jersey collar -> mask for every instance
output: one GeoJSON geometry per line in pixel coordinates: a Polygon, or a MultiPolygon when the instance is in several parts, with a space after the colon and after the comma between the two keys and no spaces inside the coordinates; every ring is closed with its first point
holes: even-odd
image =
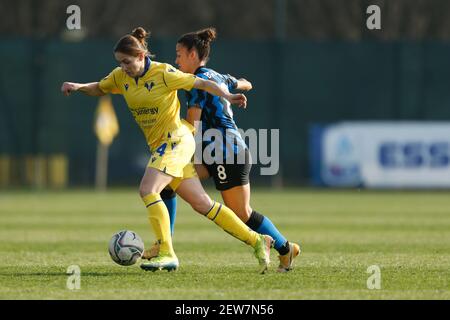
{"type": "Polygon", "coordinates": [[[199,73],[200,73],[200,72],[202,68],[206,68],[206,66],[200,66],[195,70],[194,75],[195,75],[199,73]]]}
{"type": "Polygon", "coordinates": [[[143,73],[139,76],[135,78],[135,81],[138,82],[139,78],[142,78],[147,72],[150,69],[151,61],[150,57],[146,56],[145,59],[145,65],[143,73]]]}

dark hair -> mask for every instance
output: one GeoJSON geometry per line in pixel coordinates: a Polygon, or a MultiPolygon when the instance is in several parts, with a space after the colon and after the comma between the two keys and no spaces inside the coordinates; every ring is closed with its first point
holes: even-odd
{"type": "Polygon", "coordinates": [[[203,29],[198,31],[185,34],[176,42],[186,47],[189,51],[193,49],[197,50],[199,57],[200,61],[208,60],[210,51],[210,43],[217,38],[217,33],[215,28],[210,27],[210,28],[203,29]]]}
{"type": "Polygon", "coordinates": [[[114,52],[120,52],[128,55],[135,56],[141,53],[144,53],[149,56],[152,56],[148,49],[147,39],[151,34],[141,27],[136,27],[131,33],[124,36],[117,42],[114,48],[114,52]]]}

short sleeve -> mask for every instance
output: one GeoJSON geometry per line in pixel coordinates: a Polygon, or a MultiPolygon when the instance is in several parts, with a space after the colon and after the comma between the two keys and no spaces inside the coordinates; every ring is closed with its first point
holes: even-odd
{"type": "Polygon", "coordinates": [[[226,76],[225,74],[226,82],[226,83],[228,87],[229,91],[235,90],[237,88],[238,84],[238,80],[234,77],[228,74],[226,76]]]}
{"type": "Polygon", "coordinates": [[[179,70],[168,64],[166,64],[166,67],[163,72],[163,78],[166,85],[170,90],[174,90],[183,89],[188,91],[192,89],[196,78],[194,74],[185,73],[179,70]]]}
{"type": "Polygon", "coordinates": [[[122,72],[120,67],[119,67],[115,69],[111,72],[111,73],[101,80],[99,82],[99,86],[101,90],[105,93],[107,93],[120,94],[121,92],[119,85],[121,72],[122,72]]]}

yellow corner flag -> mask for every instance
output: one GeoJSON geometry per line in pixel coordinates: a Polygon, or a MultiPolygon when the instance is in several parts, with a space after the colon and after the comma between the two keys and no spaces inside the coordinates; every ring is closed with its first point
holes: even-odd
{"type": "Polygon", "coordinates": [[[119,127],[118,122],[111,100],[110,96],[102,96],[99,102],[96,113],[94,129],[97,136],[101,144],[108,146],[110,145],[115,137],[119,132],[119,127]]]}

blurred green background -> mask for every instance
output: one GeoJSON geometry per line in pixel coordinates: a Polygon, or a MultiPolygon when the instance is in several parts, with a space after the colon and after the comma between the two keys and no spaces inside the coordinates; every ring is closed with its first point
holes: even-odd
{"type": "MultiPolygon", "coordinates": [[[[308,185],[311,177],[308,160],[308,129],[315,123],[329,123],[345,120],[446,120],[450,118],[448,79],[450,72],[450,2],[437,0],[392,0],[388,1],[326,0],[209,1],[90,1],[20,0],[13,3],[0,0],[0,58],[3,63],[0,79],[0,164],[3,186],[49,185],[45,177],[37,178],[36,158],[45,159],[46,175],[51,171],[52,158],[68,176],[54,185],[84,186],[94,184],[97,141],[93,129],[94,113],[99,100],[79,94],[66,98],[59,92],[63,81],[85,82],[98,81],[117,66],[111,51],[118,38],[139,25],[151,30],[150,49],[158,61],[174,64],[176,39],[184,33],[210,26],[217,27],[219,39],[213,44],[209,68],[251,80],[254,89],[248,93],[249,109],[234,111],[238,126],[245,130],[249,128],[280,129],[280,174],[276,177],[260,175],[256,165],[251,178],[257,184],[267,185],[281,182],[285,185],[308,185]],[[366,7],[377,3],[382,9],[382,30],[366,29],[366,7]],[[66,27],[66,7],[76,3],[81,9],[81,31],[69,31],[66,27]]],[[[147,161],[148,151],[143,136],[131,117],[121,96],[113,96],[113,103],[120,123],[120,133],[110,148],[108,180],[111,185],[138,185],[147,161]]]]}

